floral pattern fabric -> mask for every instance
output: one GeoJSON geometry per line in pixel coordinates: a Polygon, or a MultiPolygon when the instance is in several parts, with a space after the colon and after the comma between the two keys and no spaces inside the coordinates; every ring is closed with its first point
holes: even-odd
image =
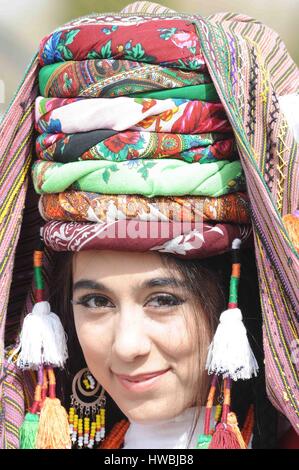
{"type": "Polygon", "coordinates": [[[119,132],[107,130],[99,130],[82,133],[68,134],[59,133],[55,134],[41,134],[36,141],[36,151],[38,158],[45,160],[56,161],[64,163],[83,160],[97,160],[122,161],[143,158],[177,158],[190,163],[194,162],[207,163],[219,160],[233,160],[238,158],[235,140],[232,136],[219,133],[197,134],[193,135],[185,134],[163,133],[132,131],[119,132]]]}
{"type": "Polygon", "coordinates": [[[242,168],[239,161],[232,162],[224,161],[209,163],[203,165],[197,162],[191,164],[182,161],[169,158],[160,160],[147,160],[139,159],[122,162],[94,161],[83,161],[64,164],[55,162],[36,161],[32,168],[33,183],[37,193],[59,193],[69,188],[83,191],[110,194],[138,194],[150,197],[162,195],[179,195],[210,196],[217,197],[232,192],[244,190],[244,178],[242,168]]]}
{"type": "Polygon", "coordinates": [[[98,129],[108,129],[120,131],[131,129],[136,130],[144,130],[156,132],[169,132],[191,134],[214,132],[231,132],[232,128],[228,120],[222,104],[199,101],[200,100],[170,99],[161,100],[145,98],[118,97],[113,99],[109,98],[49,98],[37,97],[35,107],[36,129],[41,133],[65,133],[86,132],[98,129]]]}
{"type": "Polygon", "coordinates": [[[215,198],[209,197],[192,197],[186,196],[178,197],[172,196],[166,197],[162,196],[150,198],[132,195],[109,195],[78,191],[69,191],[56,194],[42,194],[39,203],[39,210],[42,217],[46,220],[73,221],[82,222],[107,222],[124,219],[133,220],[191,222],[201,219],[205,221],[220,221],[226,223],[248,224],[250,220],[248,196],[244,193],[239,192],[215,198]]]}
{"type": "Polygon", "coordinates": [[[41,66],[59,62],[74,60],[79,61],[89,59],[123,59],[153,64],[158,64],[168,67],[174,67],[201,72],[207,71],[194,25],[188,21],[180,20],[164,20],[152,21],[148,20],[134,25],[110,25],[106,23],[93,25],[85,25],[81,28],[73,28],[54,32],[44,38],[41,43],[39,53],[39,58],[41,66]]]}

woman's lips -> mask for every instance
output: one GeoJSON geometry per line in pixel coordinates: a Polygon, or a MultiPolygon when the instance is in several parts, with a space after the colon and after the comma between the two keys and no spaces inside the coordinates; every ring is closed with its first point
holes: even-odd
{"type": "Polygon", "coordinates": [[[151,375],[138,378],[138,382],[136,378],[130,380],[121,376],[117,375],[116,376],[121,384],[123,385],[123,387],[130,391],[142,392],[153,388],[157,385],[158,385],[160,378],[161,378],[170,370],[168,369],[153,375],[154,374],[151,375]]]}

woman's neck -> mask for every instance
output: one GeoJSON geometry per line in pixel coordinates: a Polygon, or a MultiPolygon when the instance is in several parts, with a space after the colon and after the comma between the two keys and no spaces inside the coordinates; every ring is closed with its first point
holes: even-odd
{"type": "Polygon", "coordinates": [[[189,445],[189,440],[194,423],[197,406],[187,408],[177,416],[164,420],[158,420],[153,422],[143,423],[139,423],[133,420],[130,421],[130,425],[125,435],[123,449],[137,449],[139,448],[148,449],[152,448],[157,449],[178,449],[195,448],[197,440],[199,434],[203,432],[203,426],[204,408],[201,412],[189,445]]]}

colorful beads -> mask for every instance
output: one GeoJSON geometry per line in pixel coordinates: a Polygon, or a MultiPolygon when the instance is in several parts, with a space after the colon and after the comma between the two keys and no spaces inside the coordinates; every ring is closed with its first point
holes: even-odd
{"type": "Polygon", "coordinates": [[[100,413],[100,422],[101,426],[100,435],[101,440],[104,439],[105,435],[105,408],[101,408],[100,413]]]}
{"type": "Polygon", "coordinates": [[[103,440],[98,448],[111,449],[115,449],[120,448],[123,442],[125,434],[130,424],[128,420],[124,419],[115,424],[108,436],[105,440],[103,440]]]}
{"type": "Polygon", "coordinates": [[[72,436],[74,429],[74,423],[75,409],[72,407],[70,407],[69,412],[69,419],[70,435],[72,436]]]}
{"type": "Polygon", "coordinates": [[[78,420],[78,447],[81,448],[83,447],[83,420],[84,419],[80,418],[78,420]]]}
{"type": "Polygon", "coordinates": [[[90,429],[90,419],[89,417],[85,417],[84,420],[84,437],[83,439],[84,447],[88,446],[89,441],[90,429]]]}
{"type": "Polygon", "coordinates": [[[77,440],[78,430],[78,418],[79,418],[77,414],[75,414],[74,417],[73,430],[71,440],[73,444],[75,444],[77,440]]]}
{"type": "Polygon", "coordinates": [[[95,439],[97,443],[100,442],[101,438],[101,417],[98,413],[96,416],[96,434],[95,439]]]}
{"type": "Polygon", "coordinates": [[[87,447],[91,449],[94,447],[96,431],[96,422],[93,421],[91,424],[91,428],[90,437],[87,447]]]}
{"type": "Polygon", "coordinates": [[[101,408],[100,410],[100,414],[97,414],[96,417],[96,438],[95,436],[96,443],[97,443],[104,439],[105,435],[105,408],[101,408]]]}
{"type": "Polygon", "coordinates": [[[68,422],[69,420],[69,426],[72,444],[73,447],[83,448],[88,448],[92,449],[97,444],[105,438],[105,408],[99,409],[97,413],[94,409],[90,416],[88,413],[86,416],[82,410],[77,415],[75,406],[71,406],[69,409],[68,422]]]}

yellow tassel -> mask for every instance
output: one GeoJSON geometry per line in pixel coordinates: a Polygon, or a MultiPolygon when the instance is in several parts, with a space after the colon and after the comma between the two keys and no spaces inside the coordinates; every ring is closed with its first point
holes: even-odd
{"type": "Polygon", "coordinates": [[[231,412],[229,414],[228,412],[227,423],[228,424],[229,424],[237,439],[241,449],[246,449],[247,447],[245,443],[242,435],[238,426],[238,423],[237,418],[235,413],[231,412]]]}
{"type": "Polygon", "coordinates": [[[71,447],[68,418],[67,412],[61,404],[60,400],[56,398],[47,398],[45,400],[41,411],[36,444],[36,449],[70,449],[71,447]]]}

